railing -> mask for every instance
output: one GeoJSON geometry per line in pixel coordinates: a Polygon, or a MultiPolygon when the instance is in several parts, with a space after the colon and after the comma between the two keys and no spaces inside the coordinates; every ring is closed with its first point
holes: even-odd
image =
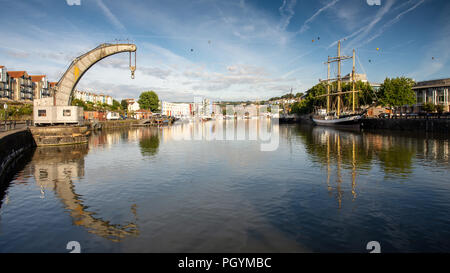
{"type": "Polygon", "coordinates": [[[32,126],[33,122],[32,120],[3,120],[1,121],[0,122],[0,132],[4,132],[12,130],[19,129],[28,128],[26,127],[32,126]]]}
{"type": "Polygon", "coordinates": [[[438,113],[418,114],[395,114],[383,116],[374,117],[374,118],[391,119],[450,119],[450,113],[448,112],[446,113],[438,114],[438,113]]]}

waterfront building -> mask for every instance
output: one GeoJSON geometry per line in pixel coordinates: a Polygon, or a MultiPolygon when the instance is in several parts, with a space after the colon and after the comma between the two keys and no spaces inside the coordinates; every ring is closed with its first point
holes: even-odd
{"type": "Polygon", "coordinates": [[[104,112],[98,111],[84,111],[84,118],[85,120],[94,121],[104,121],[106,120],[106,116],[104,112]]]}
{"type": "Polygon", "coordinates": [[[0,66],[0,100],[4,100],[6,101],[11,100],[13,99],[12,94],[10,87],[10,81],[9,76],[7,72],[7,68],[4,66],[0,66]]]}
{"type": "Polygon", "coordinates": [[[437,105],[443,105],[445,113],[450,111],[449,95],[450,83],[450,78],[446,78],[444,79],[440,79],[424,81],[417,82],[413,88],[412,88],[415,93],[416,97],[416,103],[411,108],[413,109],[407,109],[417,113],[422,111],[423,104],[427,103],[431,103],[437,105]]]}
{"type": "MultiPolygon", "coordinates": [[[[364,82],[362,83],[368,82],[366,74],[361,74],[355,73],[355,81],[357,82],[359,81],[364,82]]],[[[352,77],[351,73],[348,73],[348,74],[343,77],[342,76],[341,82],[344,83],[348,83],[352,82],[352,77]]]]}
{"type": "Polygon", "coordinates": [[[108,111],[106,117],[107,120],[119,120],[120,118],[120,114],[118,112],[108,111]]]}
{"type": "Polygon", "coordinates": [[[207,116],[211,116],[213,111],[211,101],[208,99],[195,98],[193,103],[191,109],[193,115],[207,116]]]}
{"type": "Polygon", "coordinates": [[[374,92],[378,92],[381,87],[381,83],[373,83],[371,82],[369,83],[372,88],[374,92]]]}
{"type": "Polygon", "coordinates": [[[161,101],[161,113],[162,115],[178,117],[180,118],[183,117],[188,117],[192,115],[192,104],[186,103],[175,103],[161,101]]]}
{"type": "Polygon", "coordinates": [[[142,119],[148,119],[152,116],[152,112],[149,110],[144,109],[140,109],[135,111],[133,116],[134,118],[139,120],[142,119]]]}
{"type": "Polygon", "coordinates": [[[113,98],[110,96],[102,94],[97,94],[89,92],[76,90],[74,92],[74,98],[80,100],[84,102],[90,102],[94,104],[103,104],[112,105],[113,103],[113,98]]]}
{"type": "Polygon", "coordinates": [[[8,71],[7,73],[10,79],[11,91],[13,94],[13,100],[17,102],[33,102],[33,83],[30,77],[26,71],[8,71]]]}
{"type": "Polygon", "coordinates": [[[222,107],[218,104],[217,103],[213,103],[212,108],[212,112],[215,116],[220,115],[222,115],[223,111],[222,112],[222,107]]]}
{"type": "Polygon", "coordinates": [[[130,113],[134,112],[139,110],[140,108],[138,101],[135,99],[125,99],[127,102],[127,112],[130,113]]]}
{"type": "Polygon", "coordinates": [[[33,83],[33,98],[35,99],[39,99],[47,97],[50,97],[51,95],[49,87],[49,83],[46,75],[31,75],[31,80],[33,83]]]}

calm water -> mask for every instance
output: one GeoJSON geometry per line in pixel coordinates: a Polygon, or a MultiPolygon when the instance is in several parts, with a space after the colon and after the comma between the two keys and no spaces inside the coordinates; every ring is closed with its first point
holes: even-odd
{"type": "MultiPolygon", "coordinates": [[[[0,252],[69,252],[65,245],[70,241],[79,241],[82,252],[342,252],[367,252],[366,245],[371,240],[379,241],[383,252],[450,252],[450,188],[449,137],[423,135],[340,131],[316,127],[303,127],[296,125],[273,125],[279,135],[279,147],[274,151],[261,151],[261,140],[187,140],[188,136],[197,133],[206,135],[219,129],[215,121],[198,124],[181,124],[166,128],[141,128],[102,132],[91,136],[88,146],[39,148],[29,154],[21,167],[0,191],[0,252]]],[[[225,128],[234,128],[238,135],[264,126],[253,120],[226,123],[225,128]]]]}

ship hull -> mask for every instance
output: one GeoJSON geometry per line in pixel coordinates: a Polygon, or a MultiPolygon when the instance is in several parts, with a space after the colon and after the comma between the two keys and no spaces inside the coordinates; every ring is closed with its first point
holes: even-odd
{"type": "Polygon", "coordinates": [[[352,116],[343,118],[326,120],[322,119],[312,118],[313,122],[317,125],[323,126],[338,127],[346,127],[359,128],[361,121],[362,116],[356,115],[358,116],[352,116]]]}

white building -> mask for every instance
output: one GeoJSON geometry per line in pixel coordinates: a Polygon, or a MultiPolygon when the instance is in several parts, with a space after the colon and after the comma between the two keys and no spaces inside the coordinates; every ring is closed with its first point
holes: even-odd
{"type": "Polygon", "coordinates": [[[108,111],[107,114],[106,119],[109,120],[116,120],[120,119],[120,117],[119,113],[110,111],[108,111]]]}
{"type": "Polygon", "coordinates": [[[205,116],[211,116],[213,111],[213,106],[210,100],[208,99],[195,98],[194,103],[192,109],[192,111],[194,115],[205,116]]]}
{"type": "MultiPolygon", "coordinates": [[[[356,82],[360,81],[364,83],[367,82],[368,82],[366,74],[361,74],[355,73],[355,80],[356,82]]],[[[352,82],[352,78],[351,73],[349,73],[343,77],[342,78],[342,82],[344,83],[348,83],[352,82]]]]}
{"type": "Polygon", "coordinates": [[[97,94],[89,92],[76,90],[74,92],[74,98],[80,100],[84,102],[90,102],[94,104],[98,104],[96,103],[111,105],[113,104],[113,98],[110,96],[102,94],[97,94]]]}
{"type": "Polygon", "coordinates": [[[192,115],[192,104],[186,103],[175,103],[161,101],[161,113],[162,115],[178,117],[180,118],[183,117],[188,117],[192,115]]]}
{"type": "Polygon", "coordinates": [[[127,102],[127,111],[128,113],[135,112],[141,109],[140,108],[138,101],[135,99],[125,99],[127,102]]]}

